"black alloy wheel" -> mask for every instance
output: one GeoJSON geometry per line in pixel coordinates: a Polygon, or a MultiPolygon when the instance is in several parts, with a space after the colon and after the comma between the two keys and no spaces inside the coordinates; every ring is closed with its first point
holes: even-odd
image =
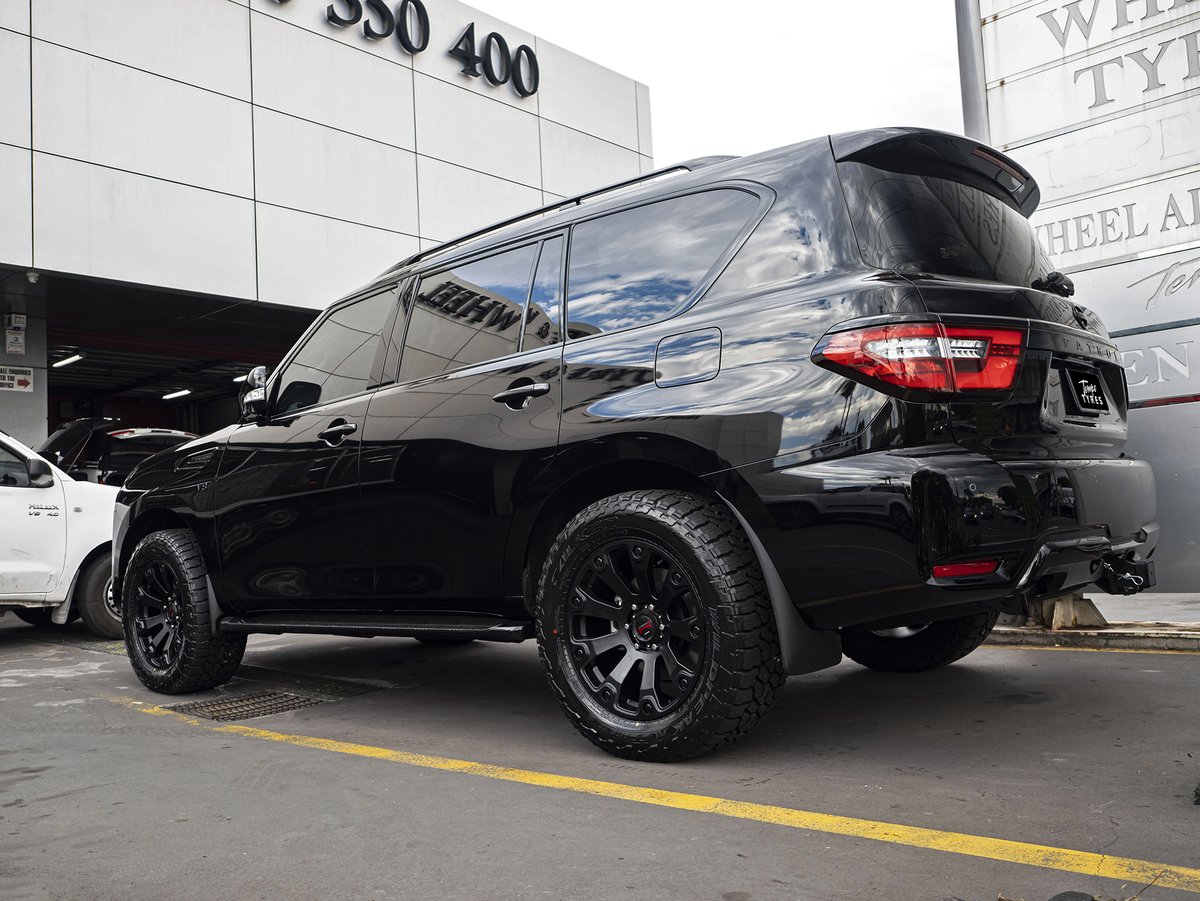
{"type": "Polygon", "coordinates": [[[606,543],[595,551],[591,563],[578,572],[571,585],[568,618],[568,639],[574,673],[597,704],[620,716],[638,721],[660,718],[678,708],[695,685],[705,654],[706,630],[696,588],[683,565],[667,548],[648,538],[628,537],[606,543]]]}
{"type": "Polygon", "coordinates": [[[539,650],[547,677],[572,725],[593,744],[617,756],[650,761],[681,760],[709,752],[746,734],[769,709],[784,681],[773,611],[756,556],[736,519],[722,503],[695,493],[654,489],[617,494],[591,504],[568,522],[547,554],[538,584],[535,612],[539,650]]]}
{"type": "Polygon", "coordinates": [[[131,590],[134,596],[134,613],[133,632],[139,649],[147,662],[157,669],[167,669],[177,662],[182,648],[180,578],[173,568],[164,560],[155,560],[139,573],[131,574],[131,590]]]}
{"type": "Polygon", "coordinates": [[[142,539],[130,557],[121,589],[122,615],[126,646],[133,669],[142,683],[155,692],[177,694],[210,689],[225,682],[234,675],[245,651],[246,636],[213,630],[212,616],[217,612],[210,602],[206,567],[197,537],[186,528],[154,532],[142,539]]]}

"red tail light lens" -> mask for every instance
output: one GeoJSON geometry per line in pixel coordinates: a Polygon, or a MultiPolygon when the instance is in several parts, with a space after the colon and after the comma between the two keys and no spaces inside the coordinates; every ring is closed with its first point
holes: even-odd
{"type": "Polygon", "coordinates": [[[1016,330],[945,326],[940,323],[906,323],[845,331],[826,336],[814,349],[813,358],[819,364],[835,370],[852,373],[860,379],[874,379],[906,389],[943,393],[1010,389],[1015,380],[1023,349],[1023,332],[1016,330]]]}
{"type": "Polygon", "coordinates": [[[948,578],[991,574],[998,569],[999,563],[995,560],[987,560],[953,564],[935,565],[932,569],[934,578],[948,578]]]}

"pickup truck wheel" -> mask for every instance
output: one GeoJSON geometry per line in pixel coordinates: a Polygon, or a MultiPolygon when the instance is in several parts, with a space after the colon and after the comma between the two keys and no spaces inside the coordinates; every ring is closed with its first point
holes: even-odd
{"type": "Polygon", "coordinates": [[[174,529],[151,533],[138,544],[132,555],[122,586],[122,616],[127,649],[133,669],[144,685],[158,693],[177,694],[206,690],[226,682],[236,671],[245,650],[246,636],[213,632],[205,568],[197,538],[187,529],[174,529]]]}
{"type": "Polygon", "coordinates": [[[842,630],[843,653],[865,667],[886,672],[920,672],[944,666],[966,656],[984,641],[996,623],[999,613],[994,611],[970,615],[920,626],[867,632],[842,630]]]}
{"type": "Polygon", "coordinates": [[[85,626],[97,636],[112,639],[120,639],[124,634],[121,616],[112,599],[111,559],[110,555],[103,555],[91,563],[82,574],[75,590],[72,607],[79,610],[85,626]]]}
{"type": "Polygon", "coordinates": [[[569,521],[547,555],[538,587],[536,613],[539,650],[547,677],[571,723],[591,742],[616,756],[649,761],[671,761],[694,757],[729,743],[750,730],[771,706],[784,681],[773,614],[758,562],[741,528],[726,509],[702,497],[677,491],[649,490],[619,494],[592,504],[569,521]]]}

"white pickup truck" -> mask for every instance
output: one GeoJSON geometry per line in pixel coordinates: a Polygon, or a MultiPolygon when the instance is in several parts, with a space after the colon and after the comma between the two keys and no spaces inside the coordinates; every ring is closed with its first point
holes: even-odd
{"type": "Polygon", "coordinates": [[[118,638],[123,634],[120,615],[111,598],[111,539],[116,487],[75,480],[11,436],[0,431],[0,615],[10,611],[24,621],[41,626],[62,625],[78,614],[91,631],[103,637],[118,638]]]}

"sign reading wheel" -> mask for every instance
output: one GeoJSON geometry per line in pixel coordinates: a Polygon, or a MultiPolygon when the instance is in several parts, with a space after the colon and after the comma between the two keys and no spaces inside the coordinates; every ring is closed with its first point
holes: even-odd
{"type": "Polygon", "coordinates": [[[33,392],[33,370],[29,367],[0,366],[0,390],[33,392]]]}

